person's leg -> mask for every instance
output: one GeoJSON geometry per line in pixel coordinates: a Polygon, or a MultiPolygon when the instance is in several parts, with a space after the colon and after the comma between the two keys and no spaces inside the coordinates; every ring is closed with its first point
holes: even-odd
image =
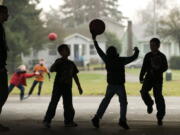
{"type": "Polygon", "coordinates": [[[34,80],[32,85],[28,93],[28,95],[29,97],[32,93],[34,89],[38,82],[39,81],[34,80]]]}
{"type": "Polygon", "coordinates": [[[105,96],[102,101],[97,111],[96,115],[100,120],[103,116],[103,115],[105,112],[111,100],[115,93],[115,89],[114,86],[110,85],[108,85],[107,88],[105,96]]]}
{"type": "Polygon", "coordinates": [[[150,80],[144,80],[144,81],[141,91],[140,90],[141,96],[142,98],[147,107],[147,111],[148,113],[152,113],[153,109],[153,107],[152,107],[154,103],[154,102],[151,97],[149,93],[149,92],[152,88],[152,81],[150,80]]]}
{"type": "Polygon", "coordinates": [[[120,106],[120,121],[126,121],[127,106],[128,102],[127,101],[127,97],[125,89],[125,86],[123,85],[119,85],[121,86],[118,86],[116,90],[118,91],[116,92],[119,98],[120,106]]]}
{"type": "Polygon", "coordinates": [[[110,102],[112,97],[113,97],[115,93],[115,89],[113,85],[108,85],[107,87],[105,96],[101,102],[101,103],[97,111],[95,116],[94,116],[92,120],[91,120],[94,127],[99,128],[99,119],[101,119],[108,106],[110,102]]]}
{"type": "Polygon", "coordinates": [[[117,96],[118,94],[120,105],[120,115],[119,124],[122,128],[127,129],[129,129],[129,127],[127,123],[126,115],[127,111],[127,106],[128,102],[127,101],[127,97],[125,87],[124,85],[119,85],[118,87],[117,85],[116,92],[117,96]]]}
{"type": "Polygon", "coordinates": [[[73,107],[72,96],[72,88],[68,86],[64,86],[66,87],[63,86],[63,90],[62,89],[63,93],[62,95],[63,99],[64,115],[64,124],[67,125],[73,126],[77,126],[77,124],[72,124],[74,123],[73,118],[74,120],[75,111],[73,107]]]}
{"type": "Polygon", "coordinates": [[[156,115],[158,120],[158,124],[161,125],[163,124],[162,121],[164,117],[166,112],[165,110],[166,106],[165,108],[165,102],[162,92],[162,83],[156,83],[158,84],[154,84],[153,91],[155,99],[157,111],[157,115],[156,115]]]}
{"type": "Polygon", "coordinates": [[[17,86],[20,90],[20,100],[23,100],[24,96],[24,90],[25,90],[23,85],[19,85],[17,86]]]}
{"type": "Polygon", "coordinates": [[[8,80],[7,71],[2,71],[0,74],[0,113],[1,115],[2,108],[8,97],[9,92],[8,87],[8,80]]]}
{"type": "Polygon", "coordinates": [[[56,110],[58,102],[59,102],[61,94],[61,90],[57,87],[58,88],[54,88],[52,93],[51,100],[50,102],[45,116],[43,122],[50,123],[51,123],[51,121],[55,115],[56,110]]]}
{"type": "Polygon", "coordinates": [[[39,81],[38,94],[36,95],[40,96],[41,94],[42,87],[43,83],[42,81],[39,81]]]}
{"type": "MultiPolygon", "coordinates": [[[[1,115],[2,108],[6,101],[8,97],[9,92],[8,87],[8,80],[7,71],[5,70],[6,71],[1,71],[0,74],[0,113],[1,115]]],[[[4,126],[1,124],[0,125],[0,131],[9,131],[9,128],[4,126]]]]}

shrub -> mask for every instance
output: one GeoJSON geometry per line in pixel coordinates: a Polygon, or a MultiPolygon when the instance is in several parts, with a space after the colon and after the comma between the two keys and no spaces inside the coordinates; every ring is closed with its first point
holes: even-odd
{"type": "Polygon", "coordinates": [[[174,56],[170,58],[170,68],[173,69],[180,69],[180,56],[174,56]]]}

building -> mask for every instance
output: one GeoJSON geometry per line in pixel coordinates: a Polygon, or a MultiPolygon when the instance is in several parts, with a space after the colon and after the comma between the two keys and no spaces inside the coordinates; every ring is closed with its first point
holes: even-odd
{"type": "MultiPolygon", "coordinates": [[[[95,49],[93,41],[88,37],[85,36],[78,33],[74,33],[64,38],[64,43],[68,45],[70,49],[71,53],[69,59],[73,60],[76,64],[82,66],[82,65],[86,65],[89,63],[102,63],[102,61],[100,57],[98,55],[95,49]]],[[[47,67],[49,68],[53,63],[56,59],[60,57],[57,51],[57,46],[52,44],[45,44],[43,49],[37,52],[33,52],[33,50],[29,51],[31,52],[30,54],[25,56],[25,55],[22,54],[22,60],[24,64],[29,65],[29,68],[32,68],[36,64],[37,64],[39,59],[44,58],[46,62],[47,67]]],[[[106,47],[105,40],[101,39],[103,38],[97,38],[98,42],[103,51],[105,51],[106,47]]]]}

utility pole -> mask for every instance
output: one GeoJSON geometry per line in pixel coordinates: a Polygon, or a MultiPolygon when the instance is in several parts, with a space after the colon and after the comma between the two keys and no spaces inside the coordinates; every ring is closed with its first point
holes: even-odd
{"type": "Polygon", "coordinates": [[[127,55],[130,56],[133,54],[133,34],[132,25],[132,21],[128,21],[128,25],[127,34],[127,38],[128,46],[127,55]]]}
{"type": "Polygon", "coordinates": [[[154,3],[153,4],[154,6],[153,11],[154,9],[153,14],[153,36],[156,37],[157,35],[157,17],[156,10],[157,6],[156,8],[157,4],[157,0],[153,0],[154,3]]]}

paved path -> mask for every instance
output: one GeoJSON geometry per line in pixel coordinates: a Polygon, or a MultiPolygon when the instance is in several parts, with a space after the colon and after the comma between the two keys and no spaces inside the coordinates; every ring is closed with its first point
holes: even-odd
{"type": "Polygon", "coordinates": [[[52,134],[84,134],[88,135],[99,134],[119,134],[117,135],[125,134],[130,135],[128,134],[139,135],[159,135],[163,134],[176,135],[180,134],[180,97],[165,97],[166,102],[167,106],[167,114],[165,118],[163,127],[158,127],[156,124],[156,118],[155,116],[156,110],[154,105],[154,112],[150,115],[146,114],[146,108],[142,101],[139,97],[128,97],[128,120],[130,127],[131,125],[131,130],[125,131],[118,127],[117,123],[119,114],[119,107],[118,98],[116,97],[113,98],[107,111],[101,122],[101,127],[99,130],[95,130],[91,125],[90,120],[93,116],[97,109],[102,98],[102,96],[95,97],[74,97],[74,105],[76,112],[75,121],[77,121],[80,127],[75,128],[71,128],[71,129],[63,127],[63,123],[62,102],[59,103],[56,116],[53,121],[52,129],[48,130],[43,128],[41,122],[46,111],[50,98],[48,97],[32,97],[20,103],[18,96],[10,96],[5,106],[4,107],[1,119],[3,122],[11,127],[11,131],[7,133],[0,133],[0,134],[24,135],[43,134],[47,135],[52,134]]]}

